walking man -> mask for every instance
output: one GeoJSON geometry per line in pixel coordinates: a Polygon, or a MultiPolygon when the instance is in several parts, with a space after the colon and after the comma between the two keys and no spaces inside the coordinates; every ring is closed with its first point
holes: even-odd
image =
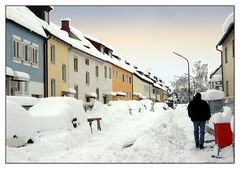
{"type": "Polygon", "coordinates": [[[194,137],[197,149],[198,148],[203,149],[204,147],[204,142],[205,126],[205,122],[210,119],[211,115],[209,106],[207,102],[201,99],[201,95],[200,93],[196,93],[192,101],[191,100],[188,106],[188,115],[193,123],[194,129],[194,137]]]}

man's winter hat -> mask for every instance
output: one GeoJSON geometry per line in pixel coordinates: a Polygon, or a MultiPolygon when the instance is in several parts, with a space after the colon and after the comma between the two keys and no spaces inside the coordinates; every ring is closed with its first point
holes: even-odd
{"type": "Polygon", "coordinates": [[[195,96],[196,98],[200,99],[201,98],[201,94],[200,93],[196,93],[195,96]]]}

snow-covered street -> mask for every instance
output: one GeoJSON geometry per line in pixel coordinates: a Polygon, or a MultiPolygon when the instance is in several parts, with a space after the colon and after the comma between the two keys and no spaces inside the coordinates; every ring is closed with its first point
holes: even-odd
{"type": "MultiPolygon", "coordinates": [[[[21,162],[34,163],[51,163],[55,162],[68,163],[158,163],[232,163],[234,162],[232,145],[221,150],[222,159],[212,158],[211,155],[216,155],[216,151],[214,147],[214,141],[205,144],[205,150],[196,149],[193,137],[193,128],[192,123],[187,115],[187,105],[177,105],[176,109],[166,108],[165,103],[156,103],[154,107],[154,112],[150,111],[151,106],[150,102],[126,101],[119,101],[117,102],[112,102],[111,106],[103,105],[97,101],[92,110],[86,113],[88,117],[101,117],[101,131],[97,130],[97,126],[93,122],[93,133],[91,134],[90,128],[87,122],[81,125],[77,129],[69,130],[60,129],[43,132],[38,133],[34,138],[35,142],[24,147],[16,148],[7,147],[6,152],[6,161],[9,163],[21,162]],[[128,110],[131,109],[131,114],[128,110]]],[[[205,140],[213,140],[214,137],[206,133],[205,140]]]]}

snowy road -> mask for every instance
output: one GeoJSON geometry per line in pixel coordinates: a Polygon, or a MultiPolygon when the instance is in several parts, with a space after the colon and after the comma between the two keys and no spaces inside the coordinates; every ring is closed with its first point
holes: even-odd
{"type": "MultiPolygon", "coordinates": [[[[74,162],[81,163],[232,163],[233,159],[232,146],[227,147],[222,150],[221,154],[223,158],[219,159],[213,158],[210,156],[216,153],[211,146],[213,146],[215,142],[205,143],[206,149],[204,150],[197,149],[194,147],[192,122],[190,120],[187,115],[186,105],[178,105],[175,110],[169,109],[168,111],[157,109],[153,112],[146,111],[141,113],[134,113],[131,115],[125,112],[119,113],[115,113],[116,109],[105,109],[105,112],[100,115],[103,119],[102,124],[102,131],[97,131],[93,125],[93,134],[91,134],[89,129],[85,132],[80,133],[80,130],[70,131],[54,131],[46,133],[40,133],[37,137],[36,142],[32,145],[20,148],[7,148],[7,162],[51,162],[65,162],[70,163],[74,162]]],[[[210,140],[214,138],[210,135],[206,134],[205,140],[210,140]]]]}

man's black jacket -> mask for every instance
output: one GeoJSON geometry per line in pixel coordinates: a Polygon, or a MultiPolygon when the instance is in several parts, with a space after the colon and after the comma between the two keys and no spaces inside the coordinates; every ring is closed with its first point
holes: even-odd
{"type": "Polygon", "coordinates": [[[190,102],[188,106],[188,115],[191,119],[191,121],[206,121],[210,119],[211,115],[209,106],[207,102],[203,100],[200,99],[202,98],[195,98],[191,101],[190,102]]]}

